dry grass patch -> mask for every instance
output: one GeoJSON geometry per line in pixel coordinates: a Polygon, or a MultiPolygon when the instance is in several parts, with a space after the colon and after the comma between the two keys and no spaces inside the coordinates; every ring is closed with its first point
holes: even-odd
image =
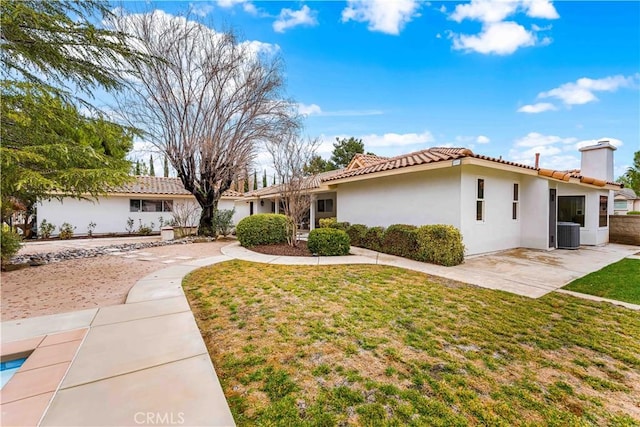
{"type": "Polygon", "coordinates": [[[438,283],[423,274],[385,266],[284,266],[232,261],[194,271],[183,281],[186,292],[238,425],[640,425],[640,317],[637,312],[556,293],[534,300],[502,292],[445,282],[438,283]]]}

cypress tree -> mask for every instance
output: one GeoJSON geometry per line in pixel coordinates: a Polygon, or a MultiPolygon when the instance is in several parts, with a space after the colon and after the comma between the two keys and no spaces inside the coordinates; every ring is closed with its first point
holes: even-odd
{"type": "Polygon", "coordinates": [[[165,155],[164,160],[164,177],[169,177],[169,166],[168,159],[165,155]]]}
{"type": "Polygon", "coordinates": [[[264,170],[262,182],[262,187],[264,188],[268,186],[267,177],[267,175],[266,170],[264,170]]]}
{"type": "Polygon", "coordinates": [[[254,169],[253,180],[253,190],[257,190],[258,189],[257,174],[257,173],[254,169]]]}
{"type": "Polygon", "coordinates": [[[150,160],[149,175],[151,176],[155,176],[154,164],[152,155],[150,155],[150,160]]]}

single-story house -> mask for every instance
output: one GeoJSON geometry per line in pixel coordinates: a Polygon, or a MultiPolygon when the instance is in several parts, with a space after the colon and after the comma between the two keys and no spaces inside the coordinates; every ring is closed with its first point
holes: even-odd
{"type": "MultiPolygon", "coordinates": [[[[599,245],[609,242],[609,215],[614,213],[614,191],[621,190],[621,185],[613,182],[613,152],[617,149],[606,141],[600,141],[595,145],[581,148],[581,169],[568,171],[551,170],[538,167],[526,165],[473,153],[470,149],[435,147],[390,158],[357,154],[346,168],[309,177],[304,184],[311,197],[308,218],[303,225],[311,229],[316,227],[320,218],[335,217],[340,221],[371,226],[387,226],[398,223],[420,225],[441,223],[453,225],[461,231],[468,255],[522,247],[536,249],[550,249],[558,247],[558,223],[570,222],[578,225],[581,245],[599,245]]],[[[43,201],[38,208],[38,223],[44,219],[57,225],[67,221],[77,226],[77,233],[82,235],[90,221],[96,223],[95,233],[124,232],[127,218],[133,218],[136,224],[156,222],[160,215],[167,221],[179,203],[196,203],[177,178],[137,177],[136,183],[109,194],[95,202],[70,199],[43,201]]],[[[246,193],[226,192],[219,204],[220,209],[235,208],[234,224],[247,215],[280,212],[281,187],[276,185],[246,193]]]]}
{"type": "Polygon", "coordinates": [[[468,255],[520,247],[543,249],[557,248],[558,222],[580,223],[580,243],[584,245],[597,245],[609,242],[608,215],[613,213],[613,191],[622,187],[613,181],[613,153],[616,148],[606,141],[600,141],[597,145],[581,148],[582,158],[581,171],[560,171],[544,169],[477,154],[466,148],[433,148],[377,161],[367,160],[368,164],[351,163],[344,171],[324,178],[321,183],[337,194],[337,220],[374,226],[386,226],[396,223],[419,225],[440,223],[453,225],[461,231],[468,255]]]}
{"type": "Polygon", "coordinates": [[[631,211],[640,211],[640,197],[635,193],[633,189],[629,188],[624,188],[614,192],[614,214],[619,215],[625,215],[631,211]]]}
{"type": "MultiPolygon", "coordinates": [[[[66,222],[76,227],[75,235],[87,235],[89,223],[95,223],[94,234],[127,233],[128,221],[133,220],[133,231],[142,226],[152,227],[154,231],[160,231],[160,222],[167,224],[173,220],[175,212],[184,215],[190,214],[190,225],[197,226],[200,213],[200,208],[193,195],[186,190],[179,179],[168,177],[136,176],[132,183],[124,185],[96,199],[79,199],[70,198],[43,200],[36,205],[38,226],[44,220],[59,227],[66,222]]],[[[223,193],[218,205],[219,209],[236,209],[233,219],[235,223],[249,214],[246,203],[235,203],[243,197],[242,193],[230,190],[223,193]]],[[[59,228],[52,235],[58,235],[59,228]]]]}

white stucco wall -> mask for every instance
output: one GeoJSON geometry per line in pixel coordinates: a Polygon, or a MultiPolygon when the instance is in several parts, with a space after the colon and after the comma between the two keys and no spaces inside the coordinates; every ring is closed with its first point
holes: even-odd
{"type": "MultiPolygon", "coordinates": [[[[65,221],[76,227],[74,235],[86,235],[88,224],[93,221],[96,225],[93,234],[114,233],[125,233],[127,228],[127,219],[131,217],[134,221],[134,231],[140,226],[140,222],[144,225],[150,226],[154,222],[154,231],[159,231],[160,219],[161,216],[166,224],[172,220],[172,212],[130,212],[130,198],[144,199],[140,197],[101,197],[98,201],[80,200],[66,198],[61,201],[56,200],[42,201],[37,205],[37,216],[38,228],[44,218],[48,222],[55,225],[57,229],[52,233],[53,237],[58,234],[59,228],[65,221]]],[[[162,197],[163,200],[173,200],[173,203],[196,203],[183,198],[162,197]]],[[[148,199],[158,200],[161,198],[149,198],[148,199]]]]}
{"type": "Polygon", "coordinates": [[[580,228],[580,245],[598,245],[608,243],[609,239],[609,227],[599,227],[599,196],[609,196],[608,208],[610,215],[613,211],[613,200],[608,190],[603,190],[593,189],[582,186],[562,183],[557,183],[558,196],[585,196],[585,212],[584,217],[585,226],[580,228]]]}
{"type": "Polygon", "coordinates": [[[364,224],[368,226],[388,226],[392,224],[411,224],[419,226],[429,224],[449,224],[460,228],[460,168],[453,168],[411,173],[341,184],[337,188],[337,221],[347,221],[353,224],[364,224]]]}
{"type": "MultiPolygon", "coordinates": [[[[130,212],[130,199],[172,200],[175,209],[182,204],[194,211],[193,218],[193,225],[197,226],[200,215],[200,209],[193,197],[140,197],[136,196],[126,197],[117,197],[102,197],[97,201],[79,200],[66,198],[62,201],[54,200],[39,202],[37,209],[37,217],[38,225],[45,219],[57,227],[52,236],[58,235],[60,224],[67,222],[77,227],[74,232],[77,235],[87,235],[87,227],[90,222],[96,223],[93,234],[122,233],[127,233],[127,219],[131,217],[134,221],[134,230],[138,229],[141,220],[143,225],[149,226],[154,222],[154,231],[159,231],[160,225],[159,217],[163,218],[165,223],[172,221],[174,215],[170,212],[130,212]]],[[[249,206],[247,202],[230,199],[221,199],[218,204],[218,209],[236,209],[233,219],[235,225],[243,218],[249,215],[249,206]]]]}
{"type": "Polygon", "coordinates": [[[520,189],[520,195],[522,195],[522,175],[515,173],[472,165],[465,165],[462,170],[461,187],[461,225],[460,229],[463,235],[467,255],[482,253],[514,248],[521,246],[521,237],[522,213],[526,208],[521,199],[519,208],[518,219],[512,220],[513,184],[518,182],[520,189]],[[484,200],[485,212],[483,221],[476,220],[477,179],[484,179],[484,200]]]}
{"type": "Polygon", "coordinates": [[[533,176],[521,175],[520,195],[521,203],[520,208],[521,228],[520,226],[521,238],[520,246],[527,248],[538,249],[547,249],[549,241],[549,181],[533,176]]]}

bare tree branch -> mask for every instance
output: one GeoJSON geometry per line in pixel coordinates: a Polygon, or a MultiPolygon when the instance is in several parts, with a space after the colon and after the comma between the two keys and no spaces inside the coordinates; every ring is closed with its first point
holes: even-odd
{"type": "Polygon", "coordinates": [[[281,183],[281,192],[285,215],[288,219],[288,243],[293,246],[297,246],[298,240],[298,226],[304,218],[310,207],[310,199],[309,190],[315,177],[304,174],[304,167],[314,155],[320,143],[319,139],[304,139],[299,137],[298,133],[290,133],[278,141],[271,141],[267,143],[267,148],[273,159],[273,165],[281,183]]]}
{"type": "Polygon", "coordinates": [[[184,17],[175,17],[159,11],[153,13],[120,16],[113,22],[117,29],[135,36],[138,49],[159,60],[141,64],[135,62],[136,76],[120,108],[130,121],[144,127],[150,142],[166,155],[187,190],[193,194],[202,208],[199,226],[199,234],[212,234],[213,214],[222,193],[229,189],[234,179],[254,159],[258,147],[262,144],[281,140],[283,135],[289,134],[300,126],[294,103],[284,97],[283,64],[279,57],[266,54],[255,48],[253,44],[239,41],[233,32],[218,32],[184,17]]]}

